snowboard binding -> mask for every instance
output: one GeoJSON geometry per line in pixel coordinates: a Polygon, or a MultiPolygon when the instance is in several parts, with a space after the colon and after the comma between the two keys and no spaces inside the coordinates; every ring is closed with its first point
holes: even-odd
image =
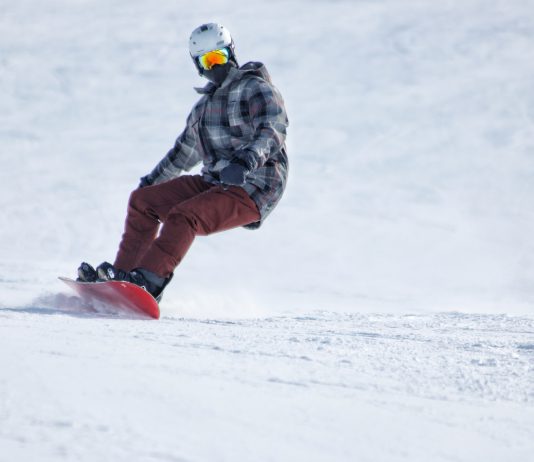
{"type": "Polygon", "coordinates": [[[116,268],[111,264],[107,262],[103,262],[95,268],[87,262],[82,262],[78,270],[77,282],[86,282],[91,283],[111,281],[125,281],[139,286],[151,294],[159,304],[162,298],[163,291],[173,277],[172,273],[168,278],[163,278],[145,269],[140,268],[127,272],[116,268]]]}

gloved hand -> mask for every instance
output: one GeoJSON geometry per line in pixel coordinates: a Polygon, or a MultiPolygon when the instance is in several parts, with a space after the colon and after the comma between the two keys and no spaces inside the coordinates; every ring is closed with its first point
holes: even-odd
{"type": "Polygon", "coordinates": [[[234,154],[234,158],[228,166],[221,170],[220,175],[220,182],[227,185],[242,186],[245,182],[246,176],[255,168],[256,162],[254,153],[250,150],[244,149],[242,150],[237,150],[234,154]]]}
{"type": "Polygon", "coordinates": [[[149,176],[147,175],[141,178],[140,177],[140,182],[138,188],[140,189],[144,187],[149,186],[152,184],[150,180],[148,178],[149,176]]]}
{"type": "Polygon", "coordinates": [[[220,182],[226,185],[242,186],[245,182],[246,177],[250,170],[240,161],[236,161],[231,163],[220,171],[220,182]]]}

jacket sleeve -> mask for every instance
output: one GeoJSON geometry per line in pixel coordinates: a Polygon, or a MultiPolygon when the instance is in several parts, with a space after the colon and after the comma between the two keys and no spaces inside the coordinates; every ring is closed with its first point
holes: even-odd
{"type": "Polygon", "coordinates": [[[200,162],[201,158],[197,144],[198,137],[196,135],[198,120],[193,121],[193,112],[187,119],[186,127],[177,139],[174,145],[160,162],[156,166],[148,176],[148,181],[152,184],[159,184],[177,177],[183,170],[188,171],[200,162]]]}
{"type": "Polygon", "coordinates": [[[254,131],[253,137],[252,141],[240,148],[252,152],[255,163],[253,170],[263,166],[271,156],[277,153],[284,146],[288,124],[288,120],[282,97],[276,88],[272,85],[264,80],[254,79],[254,83],[250,88],[247,99],[248,111],[254,131]]]}

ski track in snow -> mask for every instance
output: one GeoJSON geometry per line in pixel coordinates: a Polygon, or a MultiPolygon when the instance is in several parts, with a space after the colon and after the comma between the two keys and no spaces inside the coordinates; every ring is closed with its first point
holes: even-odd
{"type": "Polygon", "coordinates": [[[534,318],[453,313],[413,315],[312,313],[306,316],[283,316],[260,319],[187,319],[164,315],[160,321],[117,319],[113,313],[88,313],[66,303],[63,309],[36,307],[0,310],[0,343],[2,376],[0,382],[0,446],[12,460],[30,460],[39,453],[39,460],[296,460],[530,460],[534,430],[534,318]]]}

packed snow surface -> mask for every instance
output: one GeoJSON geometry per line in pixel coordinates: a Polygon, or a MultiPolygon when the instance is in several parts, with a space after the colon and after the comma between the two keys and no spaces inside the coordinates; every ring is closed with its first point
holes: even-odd
{"type": "Polygon", "coordinates": [[[534,58],[534,0],[231,1],[225,2],[66,0],[0,0],[0,211],[0,461],[199,461],[203,460],[534,461],[534,58]],[[255,60],[264,62],[285,99],[289,117],[290,182],[282,202],[259,231],[237,230],[197,239],[164,295],[161,321],[138,319],[112,310],[88,312],[56,276],[74,276],[79,262],[113,260],[121,233],[128,195],[174,143],[197,96],[192,87],[203,85],[187,52],[190,30],[210,20],[222,22],[233,34],[240,63],[255,60]]]}
{"type": "Polygon", "coordinates": [[[156,460],[175,461],[203,460],[404,461],[464,460],[481,461],[532,460],[534,377],[534,320],[517,317],[453,313],[428,315],[376,315],[317,313],[313,316],[276,317],[234,320],[200,319],[165,316],[159,321],[145,321],[75,313],[38,307],[0,311],[0,350],[2,354],[0,460],[79,461],[156,460]]]}

